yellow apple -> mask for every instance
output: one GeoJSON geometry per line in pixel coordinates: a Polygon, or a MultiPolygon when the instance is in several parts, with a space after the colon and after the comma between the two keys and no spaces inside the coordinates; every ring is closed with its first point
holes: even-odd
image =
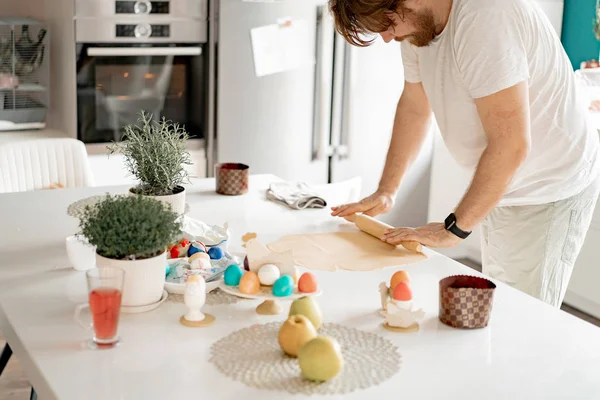
{"type": "Polygon", "coordinates": [[[309,319],[317,330],[321,328],[322,322],[322,315],[319,306],[312,296],[305,296],[300,298],[293,301],[290,309],[289,316],[296,315],[303,315],[309,319]]]}
{"type": "Polygon", "coordinates": [[[318,336],[316,330],[308,318],[302,315],[295,315],[288,318],[282,325],[279,331],[278,338],[279,345],[288,356],[297,357],[298,352],[303,345],[318,336]]]}
{"type": "Polygon", "coordinates": [[[298,358],[299,364],[303,377],[310,380],[321,382],[330,380],[339,374],[343,367],[344,363],[340,345],[335,339],[324,336],[318,336],[307,343],[301,348],[298,354],[298,358]]]}

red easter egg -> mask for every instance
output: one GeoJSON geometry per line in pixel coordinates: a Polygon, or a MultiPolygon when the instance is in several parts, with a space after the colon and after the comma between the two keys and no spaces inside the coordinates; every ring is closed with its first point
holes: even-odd
{"type": "Polygon", "coordinates": [[[316,278],[311,272],[307,272],[302,275],[298,281],[298,290],[303,293],[313,293],[317,291],[318,287],[318,283],[316,278]]]}
{"type": "Polygon", "coordinates": [[[408,301],[412,300],[412,291],[409,285],[405,282],[400,282],[395,287],[393,292],[393,296],[392,296],[394,300],[403,301],[408,301]]]}

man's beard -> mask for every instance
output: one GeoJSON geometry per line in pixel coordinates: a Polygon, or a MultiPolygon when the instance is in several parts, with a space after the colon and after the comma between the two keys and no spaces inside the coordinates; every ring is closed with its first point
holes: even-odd
{"type": "Polygon", "coordinates": [[[433,13],[431,10],[425,10],[418,13],[409,9],[402,7],[402,9],[398,12],[403,13],[405,20],[412,23],[415,28],[415,32],[412,33],[403,37],[398,37],[394,39],[400,42],[407,39],[412,45],[419,47],[424,47],[429,45],[436,36],[436,28],[433,13]]]}

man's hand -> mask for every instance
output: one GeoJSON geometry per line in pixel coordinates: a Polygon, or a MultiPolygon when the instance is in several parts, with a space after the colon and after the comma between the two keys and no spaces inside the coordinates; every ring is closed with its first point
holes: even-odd
{"type": "Polygon", "coordinates": [[[362,213],[371,217],[388,212],[393,207],[394,201],[394,197],[392,194],[380,191],[378,191],[373,194],[356,203],[352,203],[334,207],[333,206],[331,215],[334,216],[344,217],[358,213],[362,213]]]}
{"type": "Polygon", "coordinates": [[[394,228],[386,231],[382,240],[388,243],[396,245],[400,244],[403,241],[415,241],[425,246],[432,248],[445,248],[457,246],[461,241],[461,239],[445,229],[444,223],[430,223],[428,225],[416,228],[394,228]]]}

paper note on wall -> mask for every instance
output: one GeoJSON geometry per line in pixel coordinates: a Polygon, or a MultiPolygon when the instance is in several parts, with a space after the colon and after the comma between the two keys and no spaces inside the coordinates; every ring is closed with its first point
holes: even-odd
{"type": "Polygon", "coordinates": [[[315,64],[315,57],[312,44],[314,42],[310,33],[308,22],[303,20],[290,20],[279,23],[255,28],[251,29],[251,38],[255,70],[256,76],[260,77],[277,73],[291,70],[315,64]]]}

